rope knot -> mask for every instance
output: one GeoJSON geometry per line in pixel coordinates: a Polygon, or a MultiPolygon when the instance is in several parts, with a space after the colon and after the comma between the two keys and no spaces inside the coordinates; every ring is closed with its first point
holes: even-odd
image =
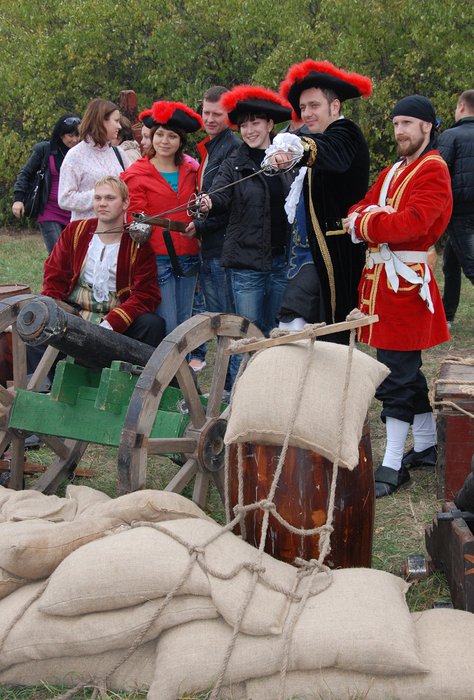
{"type": "Polygon", "coordinates": [[[289,330],[281,328],[274,328],[270,333],[270,338],[276,338],[283,337],[289,335],[289,330]]]}
{"type": "Polygon", "coordinates": [[[276,506],[274,502],[270,500],[266,499],[261,499],[263,500],[259,501],[259,506],[262,510],[272,512],[276,511],[276,506]]]}
{"type": "Polygon", "coordinates": [[[194,556],[196,558],[200,555],[201,555],[205,554],[205,548],[202,547],[197,545],[192,545],[188,546],[188,552],[190,556],[194,556]]]}

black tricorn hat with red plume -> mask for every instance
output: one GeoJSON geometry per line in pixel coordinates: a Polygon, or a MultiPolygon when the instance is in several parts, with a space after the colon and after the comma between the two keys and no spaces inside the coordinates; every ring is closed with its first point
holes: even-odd
{"type": "Polygon", "coordinates": [[[146,109],[140,113],[138,119],[148,128],[152,128],[152,127],[157,125],[153,119],[152,114],[152,110],[150,109],[146,109]]]}
{"type": "Polygon", "coordinates": [[[149,128],[159,125],[165,126],[170,129],[180,129],[188,133],[194,132],[204,128],[201,117],[189,107],[183,103],[179,102],[163,101],[156,101],[152,106],[150,110],[145,110],[138,116],[143,124],[149,128]]]}
{"type": "Polygon", "coordinates": [[[369,78],[356,73],[350,73],[336,67],[328,61],[315,61],[311,59],[290,66],[286,76],[280,85],[279,95],[290,102],[299,118],[301,114],[299,103],[301,93],[305,90],[311,88],[331,89],[341,101],[359,97],[369,97],[372,91],[372,82],[369,78]]]}
{"type": "Polygon", "coordinates": [[[291,108],[287,101],[271,90],[260,86],[238,85],[222,95],[221,104],[228,113],[228,119],[231,124],[235,125],[239,116],[250,114],[263,114],[277,123],[289,120],[291,116],[291,108]]]}

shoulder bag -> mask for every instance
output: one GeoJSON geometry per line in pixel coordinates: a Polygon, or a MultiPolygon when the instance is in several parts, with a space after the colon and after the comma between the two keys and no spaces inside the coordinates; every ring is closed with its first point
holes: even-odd
{"type": "Polygon", "coordinates": [[[44,181],[45,176],[48,165],[50,150],[49,145],[45,150],[40,168],[36,172],[32,182],[30,188],[26,194],[24,201],[25,215],[32,218],[37,217],[40,211],[44,181]]]}

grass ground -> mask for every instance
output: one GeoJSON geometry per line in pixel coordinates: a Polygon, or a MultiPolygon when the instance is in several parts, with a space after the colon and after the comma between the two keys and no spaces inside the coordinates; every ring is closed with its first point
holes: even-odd
{"type": "MultiPolygon", "coordinates": [[[[399,575],[409,554],[425,554],[424,535],[426,525],[431,522],[440,505],[436,497],[436,478],[433,472],[417,471],[412,474],[411,487],[387,498],[377,501],[373,559],[373,567],[399,575]]],[[[42,265],[46,255],[40,235],[0,230],[0,284],[16,282],[30,285],[33,292],[39,292],[41,285],[42,265]]],[[[474,288],[463,279],[462,300],[450,341],[426,352],[424,356],[424,369],[431,385],[442,361],[448,355],[472,355],[474,335],[474,288]]],[[[114,496],[116,450],[90,446],[80,465],[92,469],[96,476],[83,482],[114,496]]],[[[432,607],[434,603],[449,599],[449,592],[445,578],[441,573],[434,573],[414,584],[408,594],[408,603],[411,610],[423,610],[432,607]]],[[[169,481],[177,466],[163,458],[152,458],[148,473],[148,488],[161,488],[169,481]]],[[[0,687],[0,700],[44,700],[54,697],[55,690],[47,687],[11,690],[0,687]]],[[[379,464],[384,448],[384,429],[378,417],[380,406],[374,401],[370,411],[370,419],[374,465],[379,464]]],[[[209,515],[220,521],[223,515],[218,495],[213,492],[208,503],[209,515]]],[[[144,698],[145,694],[120,694],[108,693],[108,699],[137,700],[144,698]]],[[[203,388],[209,384],[212,373],[212,358],[200,379],[203,388]]],[[[34,458],[47,462],[49,458],[48,450],[40,450],[34,458]]],[[[91,691],[85,691],[75,697],[92,698],[91,691]]],[[[440,261],[438,262],[437,278],[441,285],[440,261]]],[[[205,700],[205,696],[201,696],[185,700],[205,700]]],[[[212,357],[212,345],[208,359],[212,357]]]]}

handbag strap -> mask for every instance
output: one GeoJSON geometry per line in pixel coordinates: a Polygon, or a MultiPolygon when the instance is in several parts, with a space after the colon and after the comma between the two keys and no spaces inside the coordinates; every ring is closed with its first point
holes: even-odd
{"type": "Polygon", "coordinates": [[[125,170],[124,162],[123,161],[120,151],[117,146],[112,146],[112,147],[117,158],[122,168],[122,170],[125,170]]]}

